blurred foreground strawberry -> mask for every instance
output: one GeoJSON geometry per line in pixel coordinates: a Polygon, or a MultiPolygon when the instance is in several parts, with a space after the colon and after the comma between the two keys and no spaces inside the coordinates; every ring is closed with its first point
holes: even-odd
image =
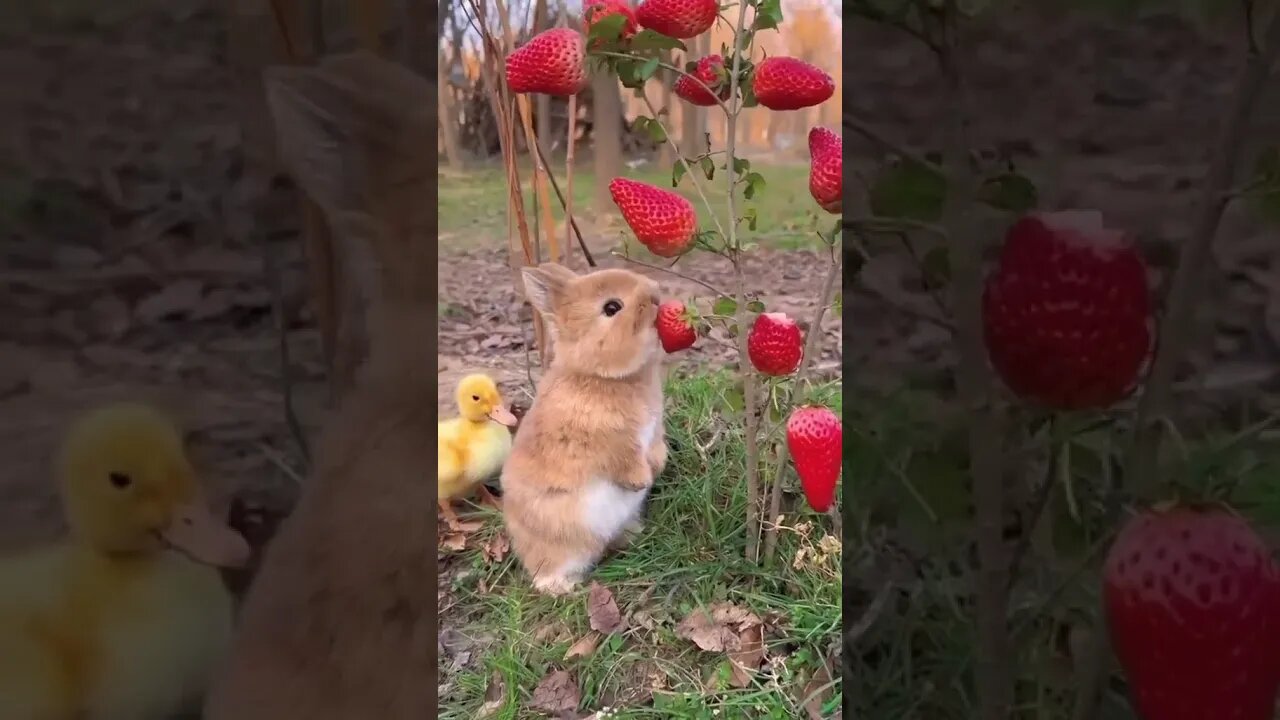
{"type": "Polygon", "coordinates": [[[756,319],[747,338],[748,356],[754,367],[763,374],[774,376],[786,375],[796,371],[803,356],[803,343],[801,331],[795,321],[783,313],[762,313],[756,319]]]}
{"type": "Polygon", "coordinates": [[[678,300],[671,300],[661,304],[658,309],[656,324],[658,335],[664,351],[668,353],[673,353],[691,346],[695,343],[697,336],[696,330],[684,303],[678,300]]]}
{"type": "Polygon", "coordinates": [[[1142,720],[1207,720],[1211,718],[1272,719],[1280,677],[1280,606],[1280,575],[1266,545],[1244,520],[1223,507],[1179,507],[1146,511],[1128,521],[1105,559],[1103,590],[1110,637],[1128,681],[1135,708],[1142,720]]]}
{"type": "Polygon", "coordinates": [[[679,194],[651,185],[623,178],[615,178],[610,182],[609,189],[613,200],[619,209],[624,219],[639,241],[655,255],[662,257],[673,257],[685,251],[693,242],[697,226],[696,214],[692,203],[679,194]]]}
{"type": "Polygon", "coordinates": [[[673,86],[674,93],[691,104],[702,106],[715,106],[718,100],[725,100],[729,98],[730,86],[722,56],[714,54],[698,59],[695,70],[691,74],[708,87],[704,87],[687,75],[680,75],[673,86]],[[716,91],[716,95],[708,92],[707,88],[716,91]]]}
{"type": "Polygon", "coordinates": [[[841,471],[842,451],[842,425],[839,417],[826,407],[816,406],[803,406],[793,410],[787,420],[786,431],[787,446],[808,503],[817,512],[826,512],[834,501],[836,485],[841,471]]]}
{"type": "Polygon", "coordinates": [[[636,14],[639,24],[669,37],[680,39],[692,38],[708,30],[714,23],[719,11],[718,0],[644,0],[637,9],[636,14]]]}
{"type": "Polygon", "coordinates": [[[809,180],[809,188],[812,196],[821,208],[837,215],[842,212],[842,137],[825,127],[814,127],[809,132],[808,139],[811,161],[809,180]]]}
{"type": "Polygon", "coordinates": [[[796,110],[821,104],[833,96],[835,86],[831,76],[817,67],[801,60],[789,57],[774,56],[765,59],[755,66],[752,77],[752,89],[760,105],[773,110],[796,110]]]}
{"type": "Polygon", "coordinates": [[[553,28],[539,33],[508,55],[505,66],[506,80],[513,93],[539,93],[556,96],[572,96],[584,89],[588,81],[585,63],[586,52],[584,35],[571,28],[553,28]]]}
{"type": "Polygon", "coordinates": [[[1135,387],[1152,347],[1152,317],[1145,266],[1135,247],[1121,231],[1106,228],[1098,211],[1065,211],[1029,215],[1017,221],[1009,230],[996,267],[986,281],[983,303],[984,338],[990,359],[997,373],[1015,394],[1054,409],[1071,410],[1107,407],[1125,398],[1135,387]]]}

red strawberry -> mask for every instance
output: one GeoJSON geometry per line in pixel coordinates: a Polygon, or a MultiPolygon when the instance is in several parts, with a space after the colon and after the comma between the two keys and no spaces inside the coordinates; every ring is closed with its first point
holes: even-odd
{"type": "Polygon", "coordinates": [[[787,420],[786,431],[787,444],[808,503],[817,512],[826,512],[834,500],[836,485],[841,471],[842,455],[842,426],[840,418],[827,408],[819,406],[803,406],[794,410],[787,420]]]}
{"type": "Polygon", "coordinates": [[[1177,507],[1143,512],[1127,522],[1111,549],[1105,562],[1103,589],[1110,638],[1126,675],[1138,715],[1146,720],[1205,720],[1209,718],[1237,718],[1241,720],[1271,720],[1280,679],[1280,615],[1276,613],[1280,575],[1267,547],[1243,519],[1222,508],[1177,507]]]}
{"type": "Polygon", "coordinates": [[[672,353],[691,347],[696,340],[697,334],[694,326],[683,302],[676,300],[671,300],[661,304],[658,309],[656,324],[658,335],[663,348],[668,353],[672,353]]]}
{"type": "Polygon", "coordinates": [[[639,24],[669,37],[680,39],[692,38],[708,30],[714,23],[719,11],[719,3],[715,0],[645,0],[638,8],[636,14],[639,24]]]}
{"type": "Polygon", "coordinates": [[[638,27],[635,13],[628,0],[589,0],[584,5],[583,19],[585,31],[590,34],[591,27],[605,17],[620,14],[626,18],[620,35],[620,39],[628,39],[636,34],[638,27]]]}
{"type": "MultiPolygon", "coordinates": [[[[720,100],[725,100],[729,98],[730,85],[727,79],[726,69],[722,58],[718,53],[701,58],[698,62],[695,69],[691,74],[712,90],[716,91],[720,100]]],[[[675,94],[692,104],[700,106],[713,106],[717,104],[717,96],[710,93],[689,76],[680,75],[672,88],[675,94]]]]}
{"type": "Polygon", "coordinates": [[[838,214],[842,213],[842,140],[841,136],[823,127],[814,127],[809,131],[808,140],[811,157],[811,166],[809,178],[809,188],[812,196],[821,207],[831,213],[838,214]]]}
{"type": "Polygon", "coordinates": [[[835,85],[831,76],[815,66],[795,58],[774,56],[767,58],[755,66],[752,79],[753,91],[760,105],[773,110],[796,110],[821,104],[833,96],[835,85]]]}
{"type": "Polygon", "coordinates": [[[1137,385],[1140,373],[1152,347],[1152,320],[1145,266],[1139,254],[1122,232],[1106,228],[1098,211],[1066,211],[1030,215],[1019,220],[1010,228],[996,268],[987,279],[983,300],[983,317],[986,347],[995,370],[1015,394],[1055,409],[1072,410],[1107,407],[1126,397],[1137,385]]]}
{"type": "Polygon", "coordinates": [[[540,93],[557,96],[572,96],[584,89],[588,81],[585,64],[585,39],[581,33],[571,28],[553,28],[537,34],[522,46],[508,55],[505,68],[508,85],[513,93],[540,93]]]}
{"type": "Polygon", "coordinates": [[[620,210],[624,219],[640,241],[654,254],[663,257],[673,257],[685,251],[693,241],[697,225],[696,213],[690,201],[678,194],[655,186],[623,178],[615,178],[610,182],[609,189],[613,200],[620,210]]]}
{"type": "Polygon", "coordinates": [[[790,374],[797,369],[803,356],[803,348],[801,332],[796,322],[783,313],[762,313],[757,318],[747,338],[748,357],[757,370],[767,375],[778,376],[790,374]]]}

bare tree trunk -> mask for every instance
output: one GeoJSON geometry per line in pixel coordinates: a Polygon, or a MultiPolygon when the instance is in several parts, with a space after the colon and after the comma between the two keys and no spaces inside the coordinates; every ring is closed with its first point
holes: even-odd
{"type": "MultiPolygon", "coordinates": [[[[452,87],[449,81],[450,69],[442,56],[437,63],[437,86],[439,126],[443,139],[444,152],[451,170],[460,171],[465,170],[465,160],[460,140],[459,118],[455,108],[455,100],[452,87]]],[[[447,17],[458,11],[454,2],[450,0],[440,0],[440,17],[447,17]]],[[[439,39],[444,40],[444,22],[439,23],[439,39]]],[[[455,47],[455,55],[461,55],[455,47]]],[[[415,0],[408,0],[413,4],[415,0]]]]}
{"type": "Polygon", "coordinates": [[[593,78],[593,128],[592,137],[595,173],[595,207],[598,211],[609,206],[611,201],[608,186],[609,181],[622,173],[622,148],[621,144],[622,126],[622,103],[618,79],[604,72],[595,74],[593,78]]]}
{"type": "MultiPolygon", "coordinates": [[[[671,127],[671,123],[674,119],[673,95],[672,86],[676,79],[675,77],[670,77],[661,83],[661,93],[660,106],[668,113],[666,121],[667,127],[671,127]]],[[[663,142],[660,146],[658,161],[661,168],[670,168],[675,162],[674,153],[670,143],[663,142]]],[[[673,51],[664,52],[663,60],[675,66],[676,59],[673,51]]]]}

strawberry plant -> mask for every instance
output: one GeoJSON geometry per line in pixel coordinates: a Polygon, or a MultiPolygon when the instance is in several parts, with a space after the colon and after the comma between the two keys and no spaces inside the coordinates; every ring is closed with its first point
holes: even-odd
{"type": "MultiPolygon", "coordinates": [[[[869,290],[877,291],[870,275],[882,253],[909,256],[932,305],[900,307],[948,331],[956,349],[947,384],[964,423],[937,445],[956,448],[963,461],[949,467],[928,450],[916,454],[890,487],[869,489],[858,510],[867,524],[892,513],[925,515],[921,554],[941,557],[921,595],[947,597],[944,612],[965,617],[963,656],[951,663],[941,660],[937,636],[871,650],[846,646],[845,661],[879,663],[891,652],[910,655],[903,665],[935,672],[918,686],[974,705],[951,716],[1001,720],[1011,717],[1098,719],[1102,697],[1121,682],[1133,716],[1148,720],[1223,717],[1272,718],[1280,684],[1276,607],[1280,607],[1280,583],[1270,551],[1232,502],[1239,481],[1215,482],[1222,472],[1164,447],[1171,436],[1181,442],[1173,396],[1175,375],[1187,357],[1192,310],[1203,297],[1210,248],[1227,203],[1250,199],[1266,218],[1280,195],[1275,150],[1262,154],[1253,179],[1237,187],[1243,131],[1280,45],[1280,14],[1245,2],[1239,48],[1245,60],[1190,222],[1169,281],[1153,288],[1149,264],[1131,232],[1110,226],[1097,208],[1043,207],[1036,181],[998,152],[974,144],[967,39],[1002,3],[949,0],[857,1],[854,16],[895,30],[927,46],[944,87],[941,146],[917,152],[854,111],[844,122],[879,155],[844,223],[869,290]],[[1067,679],[1044,677],[1065,662],[1067,679]],[[1118,659],[1121,677],[1113,679],[1109,659],[1118,659]]],[[[1238,431],[1242,443],[1276,420],[1269,419],[1238,431]]],[[[864,609],[869,624],[884,605],[864,609]]]]}
{"type": "MultiPolygon", "coordinates": [[[[672,259],[672,265],[689,252],[712,253],[733,266],[734,288],[722,289],[694,279],[715,294],[711,300],[664,303],[657,322],[662,343],[669,353],[687,348],[714,322],[736,339],[742,388],[725,399],[728,406],[740,414],[745,447],[745,556],[752,561],[772,559],[781,522],[784,473],[793,454],[796,468],[822,468],[800,474],[805,495],[818,512],[831,511],[839,468],[840,433],[824,415],[823,429],[789,445],[783,436],[789,408],[806,400],[808,367],[819,353],[820,320],[836,300],[842,257],[836,247],[839,222],[813,229],[831,260],[825,280],[821,284],[807,340],[799,325],[785,314],[766,312],[766,294],[753,289],[743,267],[758,220],[753,201],[767,190],[767,179],[737,152],[738,120],[742,109],[759,105],[780,112],[816,106],[832,99],[835,84],[829,74],[812,64],[784,56],[753,61],[753,41],[758,33],[777,29],[783,19],[779,0],[741,0],[723,7],[710,0],[647,0],[633,10],[624,0],[603,0],[586,4],[583,19],[585,36],[570,27],[544,31],[510,53],[506,60],[506,86],[513,92],[574,96],[592,73],[612,75],[646,102],[650,114],[635,121],[657,141],[669,143],[677,158],[671,170],[671,187],[693,186],[712,226],[700,228],[694,204],[672,190],[624,178],[611,179],[610,196],[637,241],[656,257],[672,259]],[[642,91],[654,79],[669,84],[679,101],[714,109],[725,124],[726,145],[687,158],[676,145],[660,111],[642,91]],[[722,12],[725,22],[734,28],[732,39],[718,53],[688,58],[682,68],[664,61],[664,52],[688,49],[684,41],[708,32],[722,12]],[[772,449],[773,483],[762,489],[762,446],[772,449]]],[[[809,187],[818,211],[840,214],[842,189],[839,135],[828,128],[814,128],[809,137],[813,157],[809,187]]]]}

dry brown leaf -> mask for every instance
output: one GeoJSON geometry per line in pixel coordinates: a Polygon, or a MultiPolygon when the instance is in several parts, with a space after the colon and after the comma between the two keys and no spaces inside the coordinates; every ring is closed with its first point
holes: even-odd
{"type": "Polygon", "coordinates": [[[739,631],[749,626],[761,624],[761,620],[757,614],[728,602],[721,602],[710,606],[713,619],[719,623],[733,626],[739,631]]]}
{"type": "Polygon", "coordinates": [[[562,670],[550,672],[538,685],[534,691],[531,703],[533,709],[552,714],[557,714],[576,710],[581,700],[581,694],[575,680],[569,672],[562,670]]]}
{"type": "Polygon", "coordinates": [[[568,649],[564,657],[564,661],[577,657],[588,657],[593,654],[597,647],[602,636],[599,632],[592,631],[581,638],[568,649]]]}
{"type": "Polygon", "coordinates": [[[822,712],[823,705],[832,697],[834,685],[830,659],[827,659],[823,664],[813,675],[802,691],[800,700],[808,715],[810,720],[834,720],[830,717],[823,717],[822,712]]]}
{"type": "Polygon", "coordinates": [[[692,612],[675,627],[677,636],[691,641],[701,649],[710,652],[734,651],[738,649],[740,641],[736,632],[713,618],[712,614],[702,608],[692,612]]]}
{"type": "Polygon", "coordinates": [[[447,533],[440,543],[440,547],[453,551],[460,551],[466,548],[467,536],[462,533],[447,533]]]}
{"type": "Polygon", "coordinates": [[[491,677],[484,696],[484,701],[477,712],[477,718],[484,718],[492,716],[505,704],[506,686],[501,674],[495,671],[491,677]]]}
{"type": "Polygon", "coordinates": [[[610,590],[598,583],[594,582],[590,585],[587,610],[591,628],[605,634],[609,634],[617,631],[623,626],[622,615],[610,590]]]}
{"type": "Polygon", "coordinates": [[[763,625],[759,624],[749,625],[739,633],[739,649],[728,654],[732,664],[732,673],[731,682],[734,687],[745,688],[750,684],[764,657],[765,651],[763,640],[763,625]]]}
{"type": "Polygon", "coordinates": [[[488,562],[498,562],[502,561],[510,550],[510,540],[504,532],[500,531],[487,540],[482,549],[485,556],[488,562]]]}

